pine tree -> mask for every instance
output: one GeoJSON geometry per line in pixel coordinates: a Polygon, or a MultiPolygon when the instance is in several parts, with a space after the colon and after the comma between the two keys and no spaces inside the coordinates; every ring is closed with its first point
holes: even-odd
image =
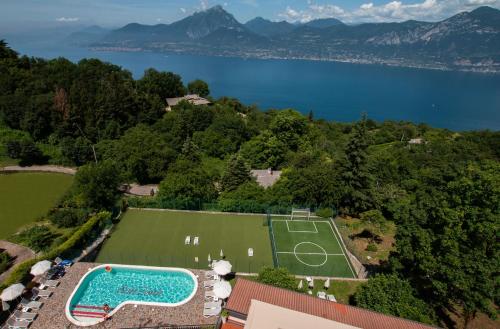
{"type": "Polygon", "coordinates": [[[344,165],[342,177],[345,189],[342,205],[346,212],[352,214],[358,214],[363,211],[368,210],[372,204],[372,198],[370,190],[371,182],[371,177],[366,167],[367,163],[367,156],[368,140],[366,122],[366,115],[363,115],[362,120],[354,126],[354,133],[345,150],[346,160],[344,165]]]}
{"type": "Polygon", "coordinates": [[[226,171],[222,178],[222,187],[224,191],[228,192],[236,189],[242,184],[251,180],[251,174],[249,169],[246,163],[241,158],[235,155],[230,158],[228,163],[226,171]]]}

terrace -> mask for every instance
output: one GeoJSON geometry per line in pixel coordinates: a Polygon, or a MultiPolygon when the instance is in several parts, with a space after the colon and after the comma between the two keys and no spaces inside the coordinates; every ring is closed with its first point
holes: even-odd
{"type": "MultiPolygon", "coordinates": [[[[198,278],[198,288],[193,298],[185,304],[174,307],[165,307],[141,305],[127,305],[121,308],[108,320],[100,324],[98,328],[127,328],[148,327],[180,325],[215,325],[217,317],[206,318],[203,316],[204,302],[204,288],[203,290],[204,271],[196,270],[191,270],[198,278]]],[[[30,327],[35,329],[58,328],[79,328],[67,319],[64,311],[66,303],[68,299],[82,277],[87,273],[89,269],[99,265],[95,263],[86,263],[83,262],[75,264],[67,270],[66,275],[61,279],[58,287],[51,289],[53,292],[52,296],[45,300],[42,308],[37,312],[38,316],[30,327]]]]}

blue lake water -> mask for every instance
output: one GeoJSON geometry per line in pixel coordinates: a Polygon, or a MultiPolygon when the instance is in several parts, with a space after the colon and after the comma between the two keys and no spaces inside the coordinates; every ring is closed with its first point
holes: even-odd
{"type": "Polygon", "coordinates": [[[294,108],[304,113],[313,111],[315,118],[340,121],[351,121],[359,119],[362,113],[366,112],[370,118],[377,120],[404,120],[457,130],[487,129],[500,131],[500,75],[453,72],[342,63],[293,60],[264,60],[150,53],[95,52],[85,49],[67,48],[38,49],[27,46],[13,44],[14,49],[31,56],[50,58],[62,56],[74,61],[89,57],[95,57],[121,66],[131,71],[136,78],[141,77],[145,69],[151,67],[180,74],[185,82],[198,78],[208,81],[213,97],[226,96],[236,97],[246,104],[257,104],[261,109],[278,108],[294,108]]]}

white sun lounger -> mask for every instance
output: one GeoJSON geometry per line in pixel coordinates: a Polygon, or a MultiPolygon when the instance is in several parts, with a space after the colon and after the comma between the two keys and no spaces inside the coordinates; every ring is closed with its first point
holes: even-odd
{"type": "Polygon", "coordinates": [[[207,299],[211,299],[215,301],[219,299],[217,297],[213,291],[205,291],[205,298],[207,299]]]}
{"type": "Polygon", "coordinates": [[[204,281],[203,283],[205,288],[209,288],[215,286],[213,285],[219,281],[220,280],[207,280],[209,281],[204,281]]]}
{"type": "Polygon", "coordinates": [[[205,317],[217,316],[221,311],[222,310],[221,307],[216,307],[218,308],[204,309],[203,314],[204,318],[205,317]]]}
{"type": "Polygon", "coordinates": [[[18,310],[14,312],[13,317],[16,319],[14,320],[31,322],[36,318],[37,314],[36,313],[28,312],[22,312],[18,310]]]}
{"type": "Polygon", "coordinates": [[[191,237],[190,236],[186,236],[185,241],[185,245],[189,245],[191,241],[191,237]]]}
{"type": "Polygon", "coordinates": [[[34,294],[35,295],[31,298],[34,300],[38,298],[38,297],[46,299],[50,297],[52,295],[52,291],[42,290],[41,290],[37,288],[33,288],[32,290],[34,294]]]}
{"type": "Polygon", "coordinates": [[[194,237],[193,245],[199,245],[199,237],[194,237]]]}
{"type": "Polygon", "coordinates": [[[40,283],[41,283],[40,288],[40,289],[44,289],[48,287],[53,288],[57,287],[58,286],[60,282],[56,280],[48,280],[43,279],[40,283]]]}
{"type": "Polygon", "coordinates": [[[214,271],[207,271],[205,272],[205,276],[207,279],[210,278],[214,279],[218,278],[218,276],[216,272],[214,271]]]}
{"type": "Polygon", "coordinates": [[[217,308],[222,306],[222,301],[215,301],[217,302],[213,301],[215,302],[208,302],[204,303],[204,309],[208,309],[217,308]]]}
{"type": "Polygon", "coordinates": [[[18,321],[11,318],[7,320],[7,324],[8,328],[13,329],[23,329],[28,328],[31,323],[32,322],[22,321],[18,321]]]}
{"type": "Polygon", "coordinates": [[[23,311],[35,310],[39,310],[42,307],[43,303],[44,302],[35,301],[31,301],[27,299],[23,298],[21,301],[21,305],[23,306],[23,311]]]}

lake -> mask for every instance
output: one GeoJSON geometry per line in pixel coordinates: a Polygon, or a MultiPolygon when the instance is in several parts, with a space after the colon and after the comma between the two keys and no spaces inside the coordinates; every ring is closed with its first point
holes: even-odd
{"type": "Polygon", "coordinates": [[[46,58],[65,57],[73,61],[93,57],[119,65],[131,71],[136,78],[140,78],[146,68],[153,67],[159,70],[171,71],[181,75],[185,83],[198,78],[208,81],[213,97],[227,96],[236,97],[246,104],[255,104],[262,109],[277,108],[294,108],[305,114],[312,110],[316,118],[348,122],[360,119],[361,113],[366,112],[370,118],[377,120],[405,120],[455,130],[489,129],[500,130],[500,75],[455,72],[330,62],[294,60],[265,60],[151,53],[113,52],[96,52],[85,49],[65,48],[38,49],[27,46],[13,44],[13,48],[24,54],[46,58]]]}

